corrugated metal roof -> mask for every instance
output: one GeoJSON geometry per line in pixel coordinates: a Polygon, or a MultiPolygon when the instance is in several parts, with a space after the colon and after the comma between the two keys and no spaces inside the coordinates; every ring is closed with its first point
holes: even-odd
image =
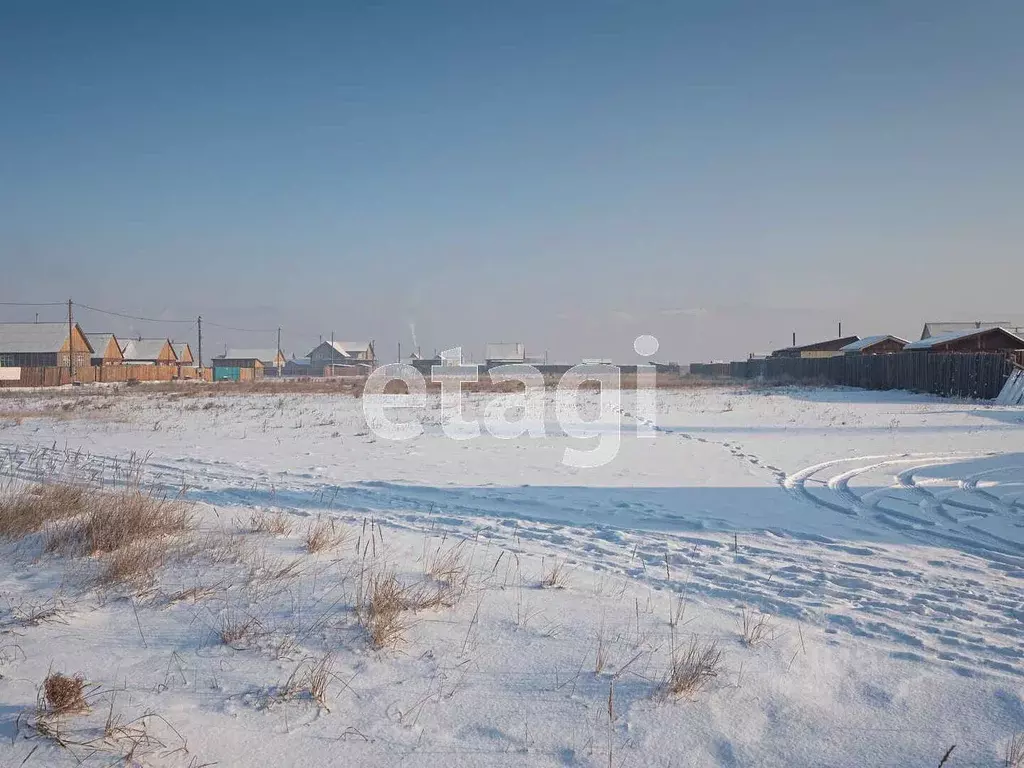
{"type": "Polygon", "coordinates": [[[278,354],[274,349],[228,349],[225,354],[216,356],[215,359],[239,360],[259,360],[268,365],[274,365],[278,354]]]}
{"type": "Polygon", "coordinates": [[[839,351],[848,345],[860,340],[858,335],[852,335],[852,336],[837,338],[810,344],[787,347],[773,352],[772,356],[779,356],[787,353],[791,355],[794,353],[817,351],[839,351]]]}
{"type": "Polygon", "coordinates": [[[1018,340],[1024,345],[1024,340],[1015,334],[1005,328],[994,326],[989,327],[973,328],[968,330],[964,330],[947,333],[912,342],[905,347],[906,350],[912,350],[929,349],[950,342],[972,337],[995,329],[1000,330],[1018,340]]]}
{"type": "Polygon", "coordinates": [[[123,343],[122,350],[125,360],[155,361],[159,359],[160,355],[163,350],[165,345],[169,343],[167,339],[131,339],[123,343]]]}
{"type": "Polygon", "coordinates": [[[996,327],[1007,327],[1012,324],[1007,321],[984,321],[962,322],[949,322],[942,321],[938,322],[926,322],[922,334],[922,340],[932,337],[963,331],[971,331],[996,327]]]}
{"type": "Polygon", "coordinates": [[[897,341],[903,344],[908,344],[906,340],[890,335],[877,335],[864,338],[844,346],[840,351],[849,352],[860,351],[881,342],[888,340],[892,340],[897,341]]]}
{"type": "MultiPolygon", "coordinates": [[[[100,357],[104,355],[110,342],[115,339],[114,334],[108,333],[89,333],[87,336],[94,351],[94,356],[100,357]]],[[[121,348],[119,342],[117,345],[119,349],[121,348]]]]}
{"type": "Polygon", "coordinates": [[[0,352],[9,353],[58,353],[68,337],[68,323],[0,323],[0,352]]]}
{"type": "Polygon", "coordinates": [[[371,344],[368,342],[334,341],[333,346],[340,352],[350,354],[369,353],[371,344]]]}
{"type": "Polygon", "coordinates": [[[362,354],[367,355],[371,355],[371,342],[333,341],[324,341],[317,345],[309,354],[310,358],[318,350],[325,345],[329,348],[333,347],[336,352],[343,358],[362,354]]]}
{"type": "Polygon", "coordinates": [[[485,347],[485,359],[489,361],[523,361],[525,358],[525,345],[520,342],[498,342],[496,343],[487,343],[485,347]]]}

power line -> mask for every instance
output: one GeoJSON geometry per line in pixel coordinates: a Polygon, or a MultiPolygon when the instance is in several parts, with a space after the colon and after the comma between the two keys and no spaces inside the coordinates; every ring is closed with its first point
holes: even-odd
{"type": "MultiPolygon", "coordinates": [[[[159,323],[171,323],[196,325],[196,320],[192,319],[162,319],[137,316],[119,312],[97,308],[87,305],[76,303],[75,306],[88,310],[123,318],[141,321],[159,323]]],[[[232,331],[251,333],[274,333],[277,329],[262,329],[240,328],[207,321],[206,325],[232,331]]]]}
{"type": "MultiPolygon", "coordinates": [[[[116,317],[146,322],[159,323],[188,324],[196,327],[196,319],[167,319],[144,317],[116,311],[103,309],[75,302],[74,307],[116,317]]],[[[213,327],[231,331],[249,333],[276,333],[278,328],[266,329],[240,328],[207,321],[207,325],[213,327]]],[[[26,302],[0,302],[0,306],[39,307],[52,306],[64,306],[65,302],[40,302],[36,303],[26,302]]]]}
{"type": "Polygon", "coordinates": [[[207,321],[207,325],[227,330],[240,332],[261,333],[275,333],[278,329],[249,329],[233,327],[207,321]]]}
{"type": "Polygon", "coordinates": [[[63,306],[64,302],[60,301],[0,301],[0,306],[63,306]]]}
{"type": "Polygon", "coordinates": [[[128,314],[96,308],[76,302],[75,306],[79,308],[97,312],[103,314],[141,321],[160,323],[178,323],[185,324],[196,322],[192,319],[185,320],[179,319],[159,319],[136,316],[128,314]]]}

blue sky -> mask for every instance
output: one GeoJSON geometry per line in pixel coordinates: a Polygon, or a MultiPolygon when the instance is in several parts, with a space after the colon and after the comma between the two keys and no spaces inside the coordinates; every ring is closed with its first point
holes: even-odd
{"type": "MultiPolygon", "coordinates": [[[[411,324],[424,350],[460,344],[478,356],[486,340],[519,340],[562,361],[585,356],[631,360],[631,338],[650,332],[662,339],[661,357],[683,361],[733,357],[831,334],[841,319],[847,332],[917,334],[926,319],[1024,319],[1021,207],[1024,202],[1024,5],[1018,2],[540,3],[6,3],[0,5],[0,301],[75,301],[148,317],[203,317],[240,328],[284,328],[284,347],[302,354],[322,335],[375,340],[383,357],[412,346],[411,324]]],[[[83,313],[86,329],[166,335],[191,333],[189,326],[126,321],[83,313]]],[[[206,346],[272,344],[273,337],[210,328],[206,346]]],[[[0,319],[32,318],[35,309],[0,308],[0,319]]]]}

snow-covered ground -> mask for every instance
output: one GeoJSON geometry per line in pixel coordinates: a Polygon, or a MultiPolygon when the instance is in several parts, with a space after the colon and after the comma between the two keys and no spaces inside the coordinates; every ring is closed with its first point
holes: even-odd
{"type": "MultiPolygon", "coordinates": [[[[1024,410],[905,394],[828,389],[745,391],[702,389],[658,392],[657,436],[638,439],[628,416],[618,455],[608,466],[582,470],[562,463],[563,450],[588,444],[549,427],[544,438],[452,440],[444,435],[438,401],[430,397],[422,436],[401,443],[377,439],[365,423],[361,399],[323,395],[178,397],[173,394],[0,398],[0,445],[4,472],[29,481],[70,460],[85,475],[109,480],[130,456],[146,457],[146,482],[185,491],[210,542],[222,530],[245,530],[252,510],[282,510],[296,521],[289,536],[239,533],[240,562],[176,561],[141,595],[113,595],[84,587],[83,563],[41,554],[30,541],[3,545],[0,558],[0,765],[74,765],[76,751],[36,737],[23,724],[49,669],[81,674],[102,693],[91,717],[106,718],[111,699],[126,720],[145,713],[163,743],[135,756],[140,765],[338,766],[342,765],[935,766],[954,743],[947,766],[1004,766],[1006,742],[1024,726],[1024,410]],[[352,612],[367,559],[410,584],[427,581],[432,560],[458,546],[470,580],[456,605],[415,611],[398,647],[374,651],[352,612]],[[661,687],[671,657],[696,637],[722,650],[721,673],[695,696],[666,700],[661,687]],[[299,696],[277,696],[295,670],[327,655],[333,667],[326,708],[299,696]],[[332,552],[307,554],[301,542],[308,523],[337,517],[349,538],[332,552]],[[253,618],[258,629],[242,643],[222,644],[217,628],[240,617],[253,618]],[[767,642],[743,643],[742,616],[771,615],[767,642]],[[25,606],[60,606],[55,618],[30,625],[25,606]],[[565,578],[555,589],[540,584],[559,565],[565,578]],[[194,587],[203,589],[190,600],[170,598],[194,587]]],[[[108,764],[111,755],[77,747],[77,756],[108,764]]],[[[482,414],[493,395],[473,395],[470,412],[482,414]]],[[[623,413],[638,410],[624,394],[623,413]]]]}

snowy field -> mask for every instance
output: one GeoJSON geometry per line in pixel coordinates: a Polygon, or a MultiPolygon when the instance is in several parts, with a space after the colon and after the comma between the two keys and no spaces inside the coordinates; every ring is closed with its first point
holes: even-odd
{"type": "MultiPolygon", "coordinates": [[[[452,440],[444,435],[436,398],[420,416],[425,434],[402,443],[378,439],[367,426],[359,398],[322,395],[189,396],[132,394],[0,397],[0,464],[16,488],[63,472],[109,485],[134,458],[144,458],[143,485],[180,494],[193,505],[194,539],[142,586],[95,587],[96,559],[46,554],[42,533],[0,543],[0,766],[108,765],[219,766],[937,766],[953,744],[946,766],[1006,766],[1010,739],[1024,728],[1024,410],[914,395],[827,389],[743,391],[702,389],[658,392],[657,435],[639,439],[628,416],[617,457],[608,466],[581,470],[562,463],[563,450],[587,444],[550,426],[544,438],[452,440]],[[405,607],[396,636],[375,648],[365,616],[368,585],[386,575],[418,595],[444,593],[444,599],[405,607]],[[84,677],[91,710],[62,718],[55,738],[32,727],[40,684],[52,670],[84,677]],[[721,654],[712,672],[693,690],[670,692],[668,669],[693,647],[721,654]],[[334,540],[311,554],[306,536],[326,524],[334,540]],[[269,520],[280,522],[276,533],[256,530],[269,520]]],[[[482,414],[491,395],[473,395],[473,411],[482,414]]],[[[623,414],[637,410],[624,394],[623,414]]]]}

